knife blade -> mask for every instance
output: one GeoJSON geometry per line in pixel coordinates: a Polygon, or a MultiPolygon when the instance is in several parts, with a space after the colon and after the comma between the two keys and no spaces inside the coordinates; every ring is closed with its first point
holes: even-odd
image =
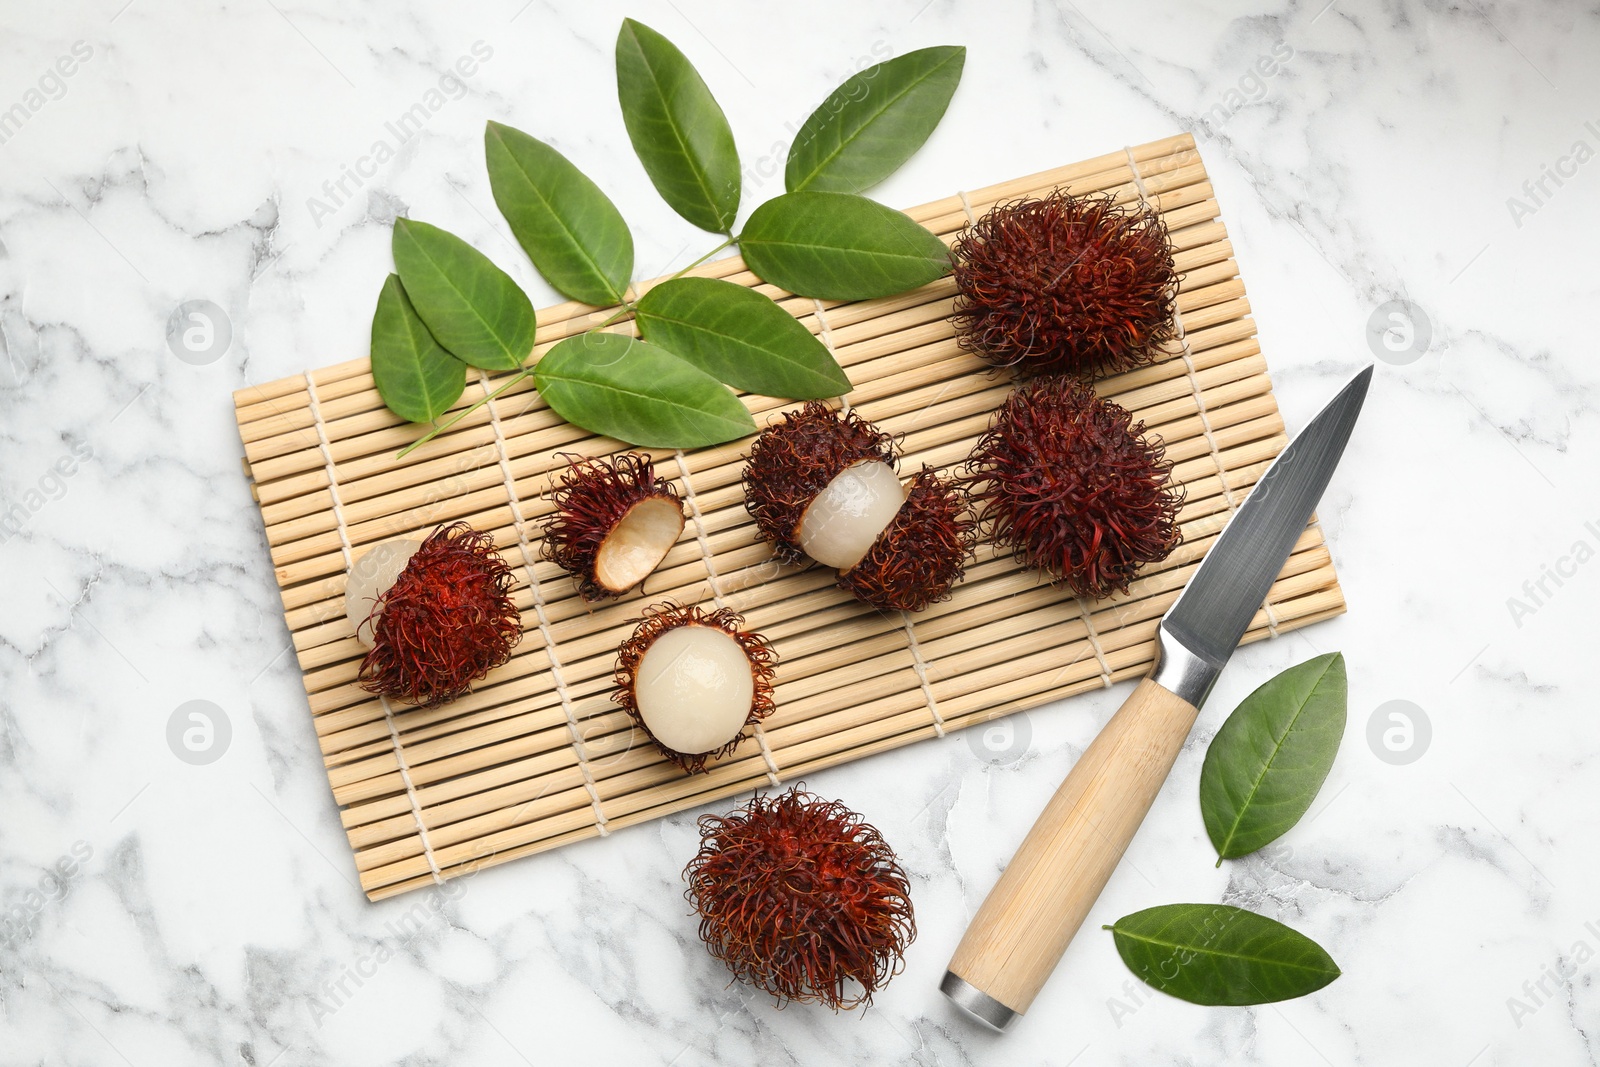
{"type": "Polygon", "coordinates": [[[1352,378],[1274,460],[1230,520],[1158,627],[1155,666],[1072,768],[970,924],[941,983],[941,990],[962,1008],[989,1025],[1003,1029],[1028,1009],[1099,895],[1154,800],[1217,677],[1248,628],[1315,509],[1344,450],[1367,394],[1373,370],[1370,365],[1352,378]]]}

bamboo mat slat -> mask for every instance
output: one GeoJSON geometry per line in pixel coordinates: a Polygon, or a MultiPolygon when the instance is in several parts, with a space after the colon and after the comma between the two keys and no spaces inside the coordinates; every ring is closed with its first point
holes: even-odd
{"type": "MultiPolygon", "coordinates": [[[[423,433],[385,409],[363,358],[237,391],[235,411],[319,745],[364,891],[375,900],[914,742],[1141,675],[1150,666],[1155,628],[1231,514],[1287,440],[1229,239],[1193,138],[1181,135],[924,205],[907,213],[949,242],[993,204],[1062,187],[1154,204],[1167,221],[1182,279],[1177,303],[1183,334],[1156,363],[1096,383],[1163,439],[1185,493],[1180,547],[1113,599],[1085,603],[984,544],[952,598],[916,615],[876,612],[834,587],[830,571],[777,566],[744,509],[740,475],[749,440],[691,451],[650,450],[661,472],[682,487],[691,521],[645,590],[599,606],[581,601],[570,578],[539,556],[540,521],[551,511],[546,495],[564,454],[607,455],[624,446],[563,423],[524,382],[400,461],[395,454],[423,433]],[[455,519],[490,532],[515,569],[524,636],[512,659],[460,699],[439,709],[387,707],[357,686],[361,650],[343,613],[346,559],[387,538],[418,535],[455,519]],[[778,648],[777,709],[752,740],[690,777],[660,757],[610,698],[614,652],[645,604],[667,599],[734,606],[778,648]]],[[[903,473],[962,462],[1011,383],[959,348],[948,318],[955,289],[949,277],[892,299],[844,303],[798,298],[757,280],[736,256],[701,265],[692,274],[727,279],[770,295],[833,349],[852,381],[851,405],[903,441],[903,473]]],[[[1244,639],[1260,640],[1343,612],[1345,603],[1319,525],[1311,521],[1244,639]]],[[[540,311],[535,354],[602,321],[611,311],[570,303],[540,311]]],[[[794,404],[741,394],[759,426],[794,404]]],[[[469,406],[504,379],[474,373],[457,409],[469,406]]]]}

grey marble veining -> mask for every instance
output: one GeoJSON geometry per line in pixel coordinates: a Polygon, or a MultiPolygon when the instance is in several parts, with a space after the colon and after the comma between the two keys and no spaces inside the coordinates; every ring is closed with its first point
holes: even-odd
{"type": "Polygon", "coordinates": [[[1590,244],[1600,225],[1600,11],[1591,2],[1073,3],[833,2],[787,9],[694,2],[330,5],[254,0],[213,8],[160,0],[0,6],[0,1064],[73,1064],[930,1063],[1575,1064],[1600,1062],[1599,733],[1589,684],[1600,579],[1600,377],[1590,336],[1599,283],[1590,244]],[[362,898],[320,763],[231,418],[232,389],[363,354],[393,216],[406,212],[450,227],[493,255],[542,304],[554,302],[495,214],[480,156],[482,122],[494,117],[548,138],[599,179],[634,227],[640,277],[679,267],[713,244],[660,203],[627,146],[614,96],[610,46],[624,14],[656,26],[690,54],[730,114],[745,165],[745,210],[780,190],[785,144],[812,105],[853,69],[931,43],[969,45],[965,82],[932,142],[875,195],[909,205],[1187,129],[1196,133],[1230,229],[1288,427],[1296,429],[1354,368],[1378,355],[1380,373],[1349,454],[1320,510],[1352,609],[1345,617],[1240,653],[1219,684],[1150,819],[1033,1011],[1003,1037],[970,1026],[935,991],[962,928],[1059,779],[1124,695],[1121,688],[1026,714],[1007,731],[950,737],[815,776],[808,784],[865,812],[899,850],[912,876],[920,935],[902,972],[866,1012],[782,1009],[728,979],[698,943],[678,874],[696,844],[693,812],[373,906],[362,898]],[[1334,648],[1351,664],[1351,721],[1338,764],[1306,822],[1263,853],[1215,869],[1194,799],[1203,749],[1227,710],[1276,669],[1334,648]],[[1099,923],[1174,900],[1227,901],[1285,920],[1326,945],[1345,975],[1312,998],[1253,1009],[1198,1009],[1132,983],[1099,923]],[[196,361],[179,360],[167,341],[173,311],[198,299],[221,308],[229,335],[196,361]],[[179,759],[186,702],[207,701],[219,726],[208,763],[179,759]],[[1429,728],[1398,755],[1383,744],[1397,712],[1429,728]]]}

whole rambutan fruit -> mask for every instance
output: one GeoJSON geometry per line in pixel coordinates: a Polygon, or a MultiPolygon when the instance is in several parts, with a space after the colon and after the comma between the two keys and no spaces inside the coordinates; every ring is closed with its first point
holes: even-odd
{"type": "Polygon", "coordinates": [[[976,523],[971,517],[967,490],[963,484],[925,467],[912,478],[906,501],[858,565],[840,573],[838,584],[861,600],[880,608],[920,612],[931,603],[948,598],[952,586],[963,576],[965,564],[972,557],[976,539],[976,523]]]}
{"type": "Polygon", "coordinates": [[[357,638],[370,647],[358,673],[367,691],[426,707],[441,705],[469,691],[471,683],[507,661],[523,635],[518,611],[509,593],[514,575],[495,548],[492,535],[460,522],[439,527],[423,541],[384,542],[358,560],[346,585],[347,614],[356,621],[357,638]]]}
{"type": "Polygon", "coordinates": [[[756,520],[759,538],[772,542],[778,559],[792,563],[809,558],[840,571],[839,585],[866,602],[882,609],[916,610],[945,597],[962,573],[973,542],[973,523],[967,513],[965,493],[950,480],[924,470],[907,490],[894,471],[898,458],[893,439],[854,412],[837,413],[821,402],[812,402],[768,425],[753,444],[744,476],[747,509],[756,520]]]}
{"type": "Polygon", "coordinates": [[[736,977],[774,996],[780,1006],[790,1001],[819,1002],[836,1010],[870,1003],[872,995],[902,968],[904,951],[916,935],[908,878],[879,832],[840,802],[825,800],[796,787],[777,796],[759,796],[727,816],[701,816],[701,849],[685,868],[686,897],[701,916],[699,934],[715,957],[725,962],[736,977]]]}
{"type": "Polygon", "coordinates": [[[613,700],[620,704],[663,754],[687,773],[702,772],[709,758],[731,753],[746,736],[746,729],[772,713],[776,655],[762,635],[743,629],[743,616],[728,608],[706,611],[698,607],[667,604],[648,607],[633,633],[618,649],[613,700]]]}
{"type": "Polygon", "coordinates": [[[543,526],[542,555],[574,575],[585,600],[618,597],[639,584],[657,567],[681,535],[685,522],[681,498],[668,481],[655,475],[652,459],[639,453],[623,453],[607,459],[571,459],[568,468],[549,495],[555,509],[543,526]]]}
{"type": "Polygon", "coordinates": [[[1019,562],[1046,570],[1081,596],[1096,600],[1124,590],[1143,565],[1165,559],[1181,540],[1177,516],[1184,494],[1171,480],[1172,463],[1165,461],[1163,443],[1143,437],[1144,423],[1133,423],[1129,411],[1099,396],[1087,385],[1066,377],[1039,378],[1015,389],[996,413],[967,464],[981,521],[996,543],[1010,548],[1019,562]]]}
{"type": "Polygon", "coordinates": [[[1175,336],[1174,311],[1178,280],[1168,233],[1160,214],[1147,204],[1120,206],[1108,195],[1076,197],[1059,190],[1040,199],[1025,198],[995,206],[962,234],[954,245],[954,275],[958,289],[953,318],[961,346],[995,365],[1011,367],[1024,374],[1068,374],[1087,378],[1151,363],[1159,346],[1175,336]]]}

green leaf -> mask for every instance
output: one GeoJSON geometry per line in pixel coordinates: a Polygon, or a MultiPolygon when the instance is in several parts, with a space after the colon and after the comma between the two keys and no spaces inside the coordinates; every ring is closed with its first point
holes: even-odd
{"type": "Polygon", "coordinates": [[[733,440],[756,431],[754,421],[741,402],[716,379],[662,347],[620,334],[592,332],[566,338],[544,354],[535,366],[535,384],[548,404],[567,421],[590,431],[610,436],[629,444],[651,447],[691,448],[733,440]]]}
{"type": "Polygon", "coordinates": [[[450,355],[435,340],[412,306],[397,275],[390,273],[381,290],[371,328],[371,369],[378,392],[390,410],[411,422],[430,422],[449,409],[464,391],[466,364],[450,355]]]}
{"type": "Polygon", "coordinates": [[[529,300],[515,282],[486,256],[458,237],[430,224],[404,218],[395,219],[392,249],[398,275],[419,316],[437,341],[454,356],[472,366],[492,371],[518,368],[532,351],[536,328],[535,312],[529,300]]]}
{"type": "Polygon", "coordinates": [[[741,172],[734,139],[724,113],[689,60],[669,40],[643,24],[625,18],[615,46],[619,100],[631,142],[652,183],[670,206],[688,221],[707,231],[731,233],[741,194],[741,172]]]}
{"type": "Polygon", "coordinates": [[[922,48],[860,71],[841,84],[808,118],[791,145],[785,173],[786,189],[861,193],[884,179],[914,154],[937,127],[961,78],[966,52],[963,46],[922,48]]]}
{"type": "Polygon", "coordinates": [[[636,317],[646,339],[658,343],[729,385],[754,393],[795,400],[818,399],[843,395],[852,385],[827,348],[806,327],[764,295],[732,282],[706,278],[681,278],[658,284],[638,301],[636,317]]]}
{"type": "Polygon", "coordinates": [[[943,242],[904,214],[858,195],[828,192],[785,193],[761,205],[752,214],[739,238],[746,264],[763,279],[795,294],[825,299],[856,300],[892,295],[927,284],[950,270],[949,253],[943,242]]]}
{"type": "Polygon", "coordinates": [[[620,303],[632,275],[634,252],[632,236],[624,219],[604,192],[556,149],[513,127],[489,121],[484,132],[488,172],[495,201],[524,250],[548,282],[571,299],[602,306],[620,303]]]}
{"type": "Polygon", "coordinates": [[[1225,721],[1207,749],[1200,780],[1201,809],[1207,832],[1221,860],[1239,857],[1259,849],[1288,831],[1308,810],[1331,769],[1345,729],[1348,679],[1342,654],[1332,653],[1314,658],[1278,674],[1249,695],[1225,721]]]}
{"type": "Polygon", "coordinates": [[[1203,1005],[1251,1005],[1291,999],[1314,992],[1340,976],[1340,970],[1325,950],[1307,937],[1274,920],[1232,906],[1217,904],[1174,904],[1147,909],[1124,917],[1109,927],[1122,960],[1146,984],[1181,999],[1203,1005]]]}

